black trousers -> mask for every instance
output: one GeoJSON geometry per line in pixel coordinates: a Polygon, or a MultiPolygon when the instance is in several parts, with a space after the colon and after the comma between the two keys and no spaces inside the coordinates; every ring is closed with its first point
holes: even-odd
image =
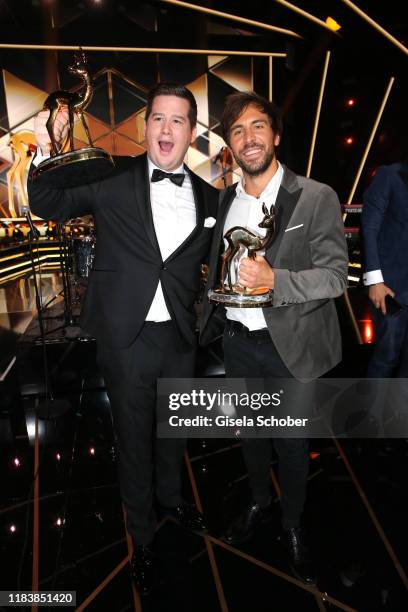
{"type": "Polygon", "coordinates": [[[127,527],[136,544],[148,544],[154,537],[156,522],[154,507],[155,498],[162,506],[173,507],[181,502],[181,469],[186,439],[157,439],[155,435],[156,387],[158,377],[192,377],[194,373],[195,349],[186,350],[180,349],[180,341],[172,321],[161,323],[146,323],[132,345],[124,349],[111,349],[102,345],[98,346],[98,361],[106,386],[111,406],[117,448],[119,479],[121,494],[127,513],[127,527]]]}
{"type": "MultiPolygon", "coordinates": [[[[251,332],[239,325],[227,321],[224,336],[224,353],[226,376],[233,378],[293,378],[280,357],[267,330],[251,332]]],[[[308,452],[309,444],[307,439],[299,438],[274,438],[273,443],[279,462],[279,477],[281,493],[282,526],[286,529],[298,526],[305,502],[309,460],[308,452]]],[[[271,482],[270,473],[271,451],[271,440],[266,438],[247,438],[242,440],[242,449],[254,501],[262,506],[269,505],[271,498],[271,482]]],[[[260,389],[250,389],[255,392],[260,389]]]]}

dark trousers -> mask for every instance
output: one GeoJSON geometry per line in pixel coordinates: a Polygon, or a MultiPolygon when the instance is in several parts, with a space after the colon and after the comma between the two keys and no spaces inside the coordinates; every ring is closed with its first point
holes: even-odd
{"type": "Polygon", "coordinates": [[[394,376],[400,378],[408,378],[408,306],[404,306],[403,308],[393,315],[383,315],[380,310],[374,309],[374,322],[376,335],[374,351],[368,367],[367,374],[368,378],[390,378],[394,376]]]}
{"type": "MultiPolygon", "coordinates": [[[[293,378],[280,357],[267,330],[250,333],[236,325],[227,322],[224,334],[224,353],[226,376],[233,378],[293,378]]],[[[298,526],[305,501],[307,480],[309,466],[308,447],[308,440],[301,438],[274,438],[273,444],[279,460],[279,477],[281,492],[282,528],[287,529],[298,526]]],[[[270,484],[271,440],[266,438],[248,438],[242,440],[242,449],[254,501],[262,506],[269,505],[271,498],[270,484]]]]}
{"type": "Polygon", "coordinates": [[[110,401],[117,447],[119,479],[121,494],[127,513],[127,527],[136,544],[148,544],[153,539],[156,522],[153,504],[155,499],[163,506],[173,507],[181,502],[181,469],[186,440],[182,439],[155,439],[156,386],[158,378],[192,377],[194,373],[195,348],[183,352],[173,322],[157,323],[147,322],[131,347],[123,349],[112,349],[98,345],[98,362],[102,372],[110,401]]]}

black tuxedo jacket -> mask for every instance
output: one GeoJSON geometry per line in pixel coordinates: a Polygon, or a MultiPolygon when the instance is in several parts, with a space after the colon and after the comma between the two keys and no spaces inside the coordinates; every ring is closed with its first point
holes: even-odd
{"type": "Polygon", "coordinates": [[[103,180],[88,185],[62,190],[41,187],[30,179],[28,183],[28,191],[31,210],[38,216],[60,222],[86,214],[93,214],[97,237],[95,258],[81,315],[81,326],[101,342],[113,348],[124,348],[130,346],[140,331],[153,299],[160,279],[168,309],[177,327],[182,343],[186,346],[193,344],[195,319],[194,302],[199,290],[200,265],[206,258],[211,241],[212,229],[203,226],[206,217],[216,217],[218,194],[217,190],[186,168],[191,180],[196,207],[197,224],[185,241],[163,262],[155,233],[151,208],[147,158],[146,154],[136,157],[114,157],[115,169],[103,180]]]}

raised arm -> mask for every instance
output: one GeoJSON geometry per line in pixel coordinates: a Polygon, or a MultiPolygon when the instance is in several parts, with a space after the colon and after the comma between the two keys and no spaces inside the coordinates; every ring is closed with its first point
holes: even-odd
{"type": "MultiPolygon", "coordinates": [[[[45,219],[51,219],[62,223],[68,219],[92,213],[95,199],[93,186],[84,186],[65,189],[58,189],[42,186],[32,179],[32,169],[41,161],[49,156],[51,144],[46,125],[49,114],[49,110],[39,112],[35,119],[35,135],[38,147],[38,152],[32,163],[27,186],[30,207],[33,213],[45,219]]],[[[54,125],[54,135],[58,144],[64,143],[68,130],[68,113],[65,108],[58,112],[54,125]]]]}

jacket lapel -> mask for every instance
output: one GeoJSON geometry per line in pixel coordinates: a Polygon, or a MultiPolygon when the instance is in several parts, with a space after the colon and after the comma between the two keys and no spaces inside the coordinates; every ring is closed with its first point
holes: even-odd
{"type": "Polygon", "coordinates": [[[196,224],[194,228],[187,238],[180,244],[174,252],[170,254],[166,261],[167,262],[173,259],[191,243],[202,229],[204,224],[205,214],[205,200],[203,192],[203,188],[200,179],[186,166],[183,167],[190,177],[192,188],[196,211],[196,224]]]}
{"type": "Polygon", "coordinates": [[[284,173],[281,185],[276,198],[275,207],[276,224],[275,228],[275,237],[272,243],[265,253],[265,257],[272,266],[275,259],[286,229],[295,209],[300,197],[302,190],[299,186],[295,173],[284,166],[284,173]]]}
{"type": "Polygon", "coordinates": [[[148,174],[148,167],[147,154],[143,154],[137,158],[138,163],[136,164],[134,173],[135,183],[134,187],[135,191],[135,197],[139,204],[139,209],[142,219],[141,219],[146,231],[146,234],[154,249],[160,254],[160,250],[155,231],[152,212],[150,196],[150,182],[148,174]]]}
{"type": "Polygon", "coordinates": [[[237,184],[237,182],[220,193],[220,198],[219,211],[217,217],[217,221],[214,232],[210,257],[209,266],[210,273],[209,280],[212,287],[216,282],[218,275],[218,270],[220,262],[220,255],[224,248],[223,235],[225,221],[230,208],[235,197],[237,184]]]}

